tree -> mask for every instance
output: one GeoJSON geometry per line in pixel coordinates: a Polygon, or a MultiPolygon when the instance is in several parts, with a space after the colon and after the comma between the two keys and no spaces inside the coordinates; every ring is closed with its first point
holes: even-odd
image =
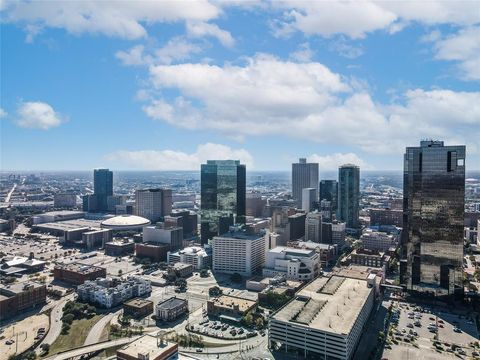
{"type": "Polygon", "coordinates": [[[244,323],[247,327],[251,327],[253,323],[253,316],[249,311],[242,319],[244,323]]]}
{"type": "Polygon", "coordinates": [[[121,276],[123,273],[122,269],[119,269],[118,272],[118,276],[121,276]]]}
{"type": "Polygon", "coordinates": [[[62,319],[63,322],[67,324],[72,324],[72,323],[74,319],[74,315],[71,313],[67,313],[69,314],[64,315],[62,319]]]}
{"type": "Polygon", "coordinates": [[[209,277],[209,273],[207,269],[202,269],[200,272],[200,277],[204,278],[209,277]]]}
{"type": "Polygon", "coordinates": [[[264,321],[262,317],[259,317],[255,320],[255,324],[257,328],[262,329],[264,326],[264,321]]]}
{"type": "Polygon", "coordinates": [[[45,343],[41,345],[40,344],[40,348],[46,353],[48,353],[50,349],[50,344],[46,343],[45,343]]]}

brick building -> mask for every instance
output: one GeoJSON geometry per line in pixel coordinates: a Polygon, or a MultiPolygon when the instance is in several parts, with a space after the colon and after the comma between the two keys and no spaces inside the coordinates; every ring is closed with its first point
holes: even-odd
{"type": "Polygon", "coordinates": [[[87,280],[94,280],[98,278],[106,278],[106,269],[101,267],[87,265],[76,263],[72,263],[68,264],[59,265],[55,266],[54,271],[54,279],[70,283],[70,284],[77,285],[83,284],[87,280]]]}
{"type": "Polygon", "coordinates": [[[0,320],[3,320],[39,305],[42,305],[46,303],[46,298],[47,294],[46,285],[33,282],[16,284],[0,287],[0,320]]]}

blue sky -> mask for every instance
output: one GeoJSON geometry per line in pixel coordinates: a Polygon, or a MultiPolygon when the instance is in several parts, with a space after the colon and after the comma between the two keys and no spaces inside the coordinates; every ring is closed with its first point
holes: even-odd
{"type": "Polygon", "coordinates": [[[421,138],[442,139],[448,144],[467,144],[468,169],[480,169],[480,4],[476,2],[341,2],[257,1],[243,2],[202,0],[194,2],[72,1],[0,1],[1,17],[1,170],[72,170],[106,166],[115,169],[167,170],[196,169],[207,159],[239,158],[254,170],[286,170],[299,156],[320,163],[320,169],[331,170],[346,162],[358,163],[363,169],[401,169],[404,147],[417,145],[421,138]]]}

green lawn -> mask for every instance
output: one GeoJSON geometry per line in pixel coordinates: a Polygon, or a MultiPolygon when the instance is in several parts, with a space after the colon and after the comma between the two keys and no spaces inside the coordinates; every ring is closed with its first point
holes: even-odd
{"type": "Polygon", "coordinates": [[[72,324],[68,334],[66,335],[60,335],[50,347],[50,352],[49,350],[48,356],[64,351],[79,347],[83,345],[86,338],[90,330],[95,323],[100,320],[102,316],[98,315],[88,319],[75,320],[72,324]]]}

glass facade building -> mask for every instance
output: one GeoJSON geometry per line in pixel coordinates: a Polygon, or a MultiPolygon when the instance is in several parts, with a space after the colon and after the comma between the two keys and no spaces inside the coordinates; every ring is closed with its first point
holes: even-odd
{"type": "Polygon", "coordinates": [[[339,168],[338,191],[337,214],[337,220],[346,223],[346,227],[352,229],[359,229],[359,212],[360,190],[360,169],[358,166],[351,164],[345,164],[339,168]]]}
{"type": "Polygon", "coordinates": [[[107,200],[108,196],[113,196],[113,172],[107,169],[94,169],[94,194],[96,202],[96,211],[104,212],[108,211],[108,207],[107,200]]]}
{"type": "Polygon", "coordinates": [[[240,223],[244,222],[246,211],[246,167],[237,160],[208,160],[206,164],[201,164],[201,238],[202,244],[208,242],[213,236],[220,235],[228,231],[229,226],[233,225],[234,221],[240,223]]]}
{"type": "Polygon", "coordinates": [[[326,200],[330,202],[331,204],[331,210],[335,212],[336,212],[337,209],[338,183],[336,180],[321,180],[319,186],[319,201],[326,200]]]}
{"type": "Polygon", "coordinates": [[[409,290],[429,292],[438,296],[459,293],[463,292],[463,278],[462,274],[463,256],[463,241],[465,182],[465,146],[444,146],[443,141],[422,141],[419,147],[407,147],[404,157],[404,226],[402,242],[402,259],[400,265],[400,282],[409,290]]]}

